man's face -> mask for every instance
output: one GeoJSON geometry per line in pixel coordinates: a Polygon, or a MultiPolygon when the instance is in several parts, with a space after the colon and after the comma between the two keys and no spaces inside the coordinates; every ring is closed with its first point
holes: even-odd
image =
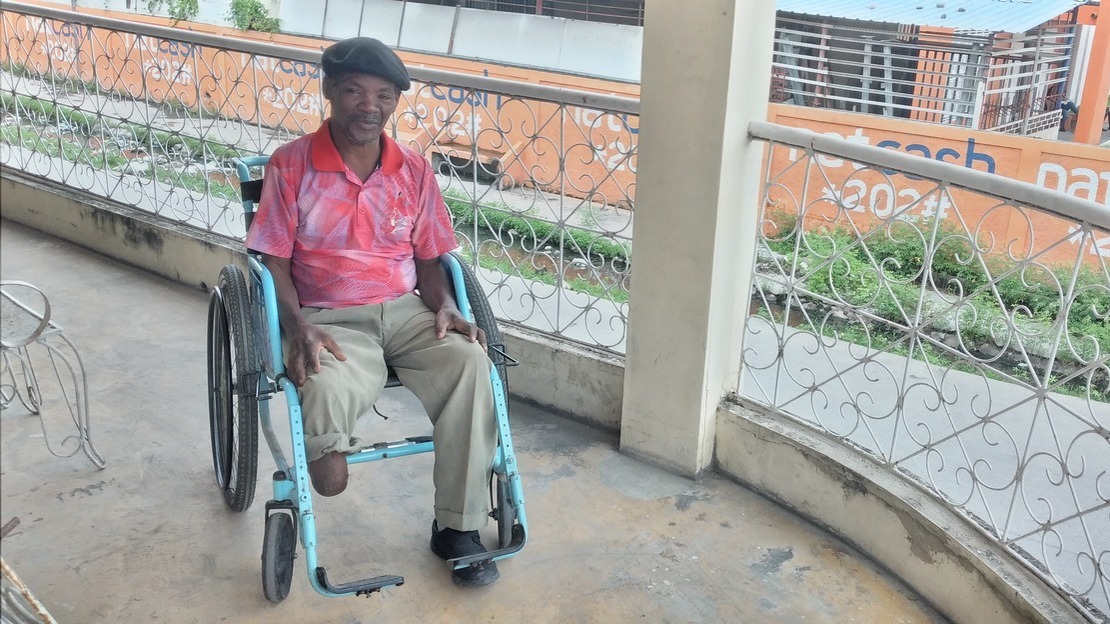
{"type": "Polygon", "coordinates": [[[373,75],[353,73],[339,76],[326,91],[325,95],[331,103],[331,122],[333,129],[355,145],[365,145],[379,140],[386,121],[397,108],[399,95],[397,87],[391,82],[373,75]]]}

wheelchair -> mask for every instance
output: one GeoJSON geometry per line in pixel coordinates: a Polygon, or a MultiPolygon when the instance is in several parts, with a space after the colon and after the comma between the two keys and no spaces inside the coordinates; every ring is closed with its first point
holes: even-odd
{"type": "MultiPolygon", "coordinates": [[[[275,286],[259,255],[248,250],[246,274],[236,263],[223,267],[209,297],[207,329],[208,389],[212,457],[216,483],[228,508],[239,513],[250,508],[255,494],[259,428],[278,468],[273,475],[273,498],[266,503],[262,567],[262,589],[268,601],[281,602],[289,593],[299,537],[311,586],[323,596],[369,595],[383,588],[403,585],[403,577],[389,574],[334,585],[317,559],[317,533],[303,437],[303,422],[297,388],[285,374],[275,286]],[[287,401],[292,462],[288,460],[269,415],[269,400],[282,391],[287,401]]],[[[518,363],[507,354],[488,302],[472,271],[452,252],[441,257],[461,313],[485,331],[492,368],[490,378],[494,398],[498,440],[491,476],[491,516],[497,524],[497,547],[484,554],[448,560],[454,570],[484,561],[504,559],[515,555],[526,545],[527,529],[523,492],[509,428],[506,368],[518,363]]],[[[433,452],[432,436],[415,436],[396,441],[379,442],[346,457],[348,465],[433,452]]],[[[243,210],[248,229],[261,193],[262,179],[251,179],[251,168],[263,168],[268,161],[267,155],[234,160],[241,189],[243,210]]],[[[402,385],[391,373],[386,388],[402,385]]]]}

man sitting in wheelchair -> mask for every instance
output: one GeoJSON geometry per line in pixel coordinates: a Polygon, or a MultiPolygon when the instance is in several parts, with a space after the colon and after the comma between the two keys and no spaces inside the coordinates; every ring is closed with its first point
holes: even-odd
{"type": "MultiPolygon", "coordinates": [[[[382,130],[411,81],[402,60],[380,41],[361,37],[335,43],[322,53],[323,95],[331,104],[331,115],[316,132],[279,147],[268,161],[262,195],[245,243],[261,255],[275,282],[288,376],[301,390],[309,476],[316,491],[325,496],[336,496],[348,486],[347,453],[360,451],[367,443],[352,435],[357,419],[371,409],[385,386],[388,365],[425,406],[433,425],[435,494],[431,549],[444,560],[486,552],[477,533],[489,519],[488,498],[491,464],[497,445],[489,360],[482,331],[460,315],[438,257],[457,247],[453,228],[430,163],[424,157],[390,139],[382,130]]],[[[462,586],[486,586],[500,576],[493,561],[453,571],[453,581],[462,586]]]]}

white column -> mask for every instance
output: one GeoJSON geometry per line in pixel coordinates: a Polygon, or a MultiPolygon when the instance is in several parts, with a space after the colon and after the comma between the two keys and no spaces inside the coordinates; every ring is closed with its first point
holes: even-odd
{"type": "Polygon", "coordinates": [[[743,323],[750,298],[754,235],[757,221],[762,145],[748,140],[746,130],[749,120],[766,118],[776,3],[766,0],[647,0],[644,32],[634,254],[620,449],[694,477],[712,462],[716,407],[737,376],[743,323]]]}

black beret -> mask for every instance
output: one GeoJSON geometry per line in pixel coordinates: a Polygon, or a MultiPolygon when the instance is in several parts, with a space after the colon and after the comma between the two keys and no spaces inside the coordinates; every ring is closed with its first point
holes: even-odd
{"type": "Polygon", "coordinates": [[[333,76],[345,73],[362,73],[379,77],[396,84],[401,91],[410,89],[410,77],[403,63],[396,53],[379,40],[367,37],[354,37],[335,43],[324,50],[321,63],[324,74],[333,76]]]}

